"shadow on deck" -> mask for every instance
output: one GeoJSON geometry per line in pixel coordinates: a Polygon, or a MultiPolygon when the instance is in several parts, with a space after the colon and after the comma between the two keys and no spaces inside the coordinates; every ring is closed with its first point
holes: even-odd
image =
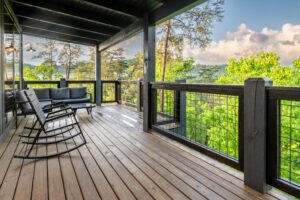
{"type": "MultiPolygon", "coordinates": [[[[19,128],[10,133],[0,146],[0,200],[19,199],[53,199],[57,200],[70,199],[105,199],[109,200],[118,199],[205,199],[284,199],[285,197],[272,190],[269,194],[263,195],[245,186],[242,179],[242,174],[214,161],[199,153],[162,136],[143,132],[140,115],[133,111],[121,106],[105,106],[100,108],[96,108],[93,113],[94,119],[87,115],[85,111],[78,111],[78,116],[88,144],[68,154],[55,158],[40,160],[25,160],[12,158],[14,153],[21,147],[20,139],[17,135],[21,133],[25,124],[30,122],[32,118],[28,117],[21,120],[19,128]]],[[[54,151],[67,147],[67,143],[56,145],[36,149],[36,153],[54,151]]]]}

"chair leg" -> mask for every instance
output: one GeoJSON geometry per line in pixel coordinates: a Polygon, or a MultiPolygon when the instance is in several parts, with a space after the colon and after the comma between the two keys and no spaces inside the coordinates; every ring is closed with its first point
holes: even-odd
{"type": "Polygon", "coordinates": [[[74,113],[73,115],[74,119],[75,119],[75,123],[76,123],[80,133],[81,133],[81,136],[83,140],[84,144],[86,144],[86,140],[84,134],[83,136],[83,132],[79,124],[79,122],[78,122],[76,117],[74,113]]]}
{"type": "Polygon", "coordinates": [[[26,135],[18,135],[21,137],[30,137],[34,129],[35,130],[39,130],[37,131],[41,130],[37,128],[34,128],[36,125],[38,121],[36,119],[31,128],[27,127],[23,128],[25,129],[29,129],[30,130],[29,134],[25,136],[26,135]]]}
{"type": "Polygon", "coordinates": [[[27,156],[28,158],[30,154],[33,148],[33,147],[37,141],[39,136],[42,131],[42,129],[40,129],[37,134],[33,141],[31,146],[28,152],[27,156]]]}

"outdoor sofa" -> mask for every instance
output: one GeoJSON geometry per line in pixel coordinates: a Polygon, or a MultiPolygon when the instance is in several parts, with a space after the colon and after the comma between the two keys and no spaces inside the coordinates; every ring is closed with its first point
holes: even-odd
{"type": "MultiPolygon", "coordinates": [[[[65,87],[67,88],[52,88],[34,89],[34,91],[39,101],[42,108],[46,108],[48,105],[60,103],[69,104],[92,103],[92,97],[91,93],[88,93],[86,87],[75,88],[71,88],[65,87]]],[[[22,90],[17,92],[17,103],[20,104],[22,112],[20,115],[27,115],[32,114],[32,109],[28,102],[24,92],[24,90],[22,90]]]]}

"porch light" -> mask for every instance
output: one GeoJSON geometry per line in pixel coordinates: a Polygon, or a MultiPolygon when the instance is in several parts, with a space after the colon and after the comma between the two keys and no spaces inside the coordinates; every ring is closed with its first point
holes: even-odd
{"type": "Polygon", "coordinates": [[[36,51],[32,46],[32,44],[29,44],[29,48],[27,50],[28,52],[32,52],[31,53],[36,51]]]}
{"type": "Polygon", "coordinates": [[[5,51],[8,52],[12,52],[16,51],[16,49],[11,42],[10,45],[6,47],[5,46],[5,51]]]}

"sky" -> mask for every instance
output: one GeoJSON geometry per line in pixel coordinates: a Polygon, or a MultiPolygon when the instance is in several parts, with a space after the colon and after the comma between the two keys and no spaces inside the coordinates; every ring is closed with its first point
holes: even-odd
{"type": "MultiPolygon", "coordinates": [[[[23,39],[24,43],[23,48],[23,59],[25,64],[29,64],[37,66],[41,64],[43,62],[43,58],[37,58],[33,59],[34,56],[37,56],[40,51],[42,51],[42,49],[43,47],[39,44],[47,42],[45,38],[35,37],[36,36],[23,35],[23,39]],[[26,50],[28,49],[31,43],[32,47],[32,48],[36,50],[35,52],[30,52],[26,50]]],[[[89,59],[89,46],[84,45],[80,45],[84,53],[79,57],[78,61],[87,60],[89,59]]],[[[63,47],[64,42],[58,41],[57,42],[56,47],[58,49],[58,53],[63,47]]],[[[58,54],[55,56],[57,59],[58,54]]]]}
{"type": "MultiPolygon", "coordinates": [[[[224,16],[221,22],[216,22],[212,31],[212,42],[204,49],[190,47],[187,41],[183,49],[183,54],[184,58],[193,57],[196,63],[201,64],[213,65],[218,64],[226,64],[229,58],[234,58],[238,59],[242,56],[246,56],[263,51],[266,52],[275,52],[280,56],[282,65],[290,65],[294,59],[300,58],[300,0],[225,0],[224,9],[224,16]]],[[[121,47],[124,48],[124,57],[128,59],[133,58],[137,52],[142,51],[143,39],[143,34],[140,33],[118,44],[111,48],[112,49],[121,47]]],[[[37,65],[42,60],[31,60],[32,55],[24,51],[24,59],[25,63],[32,62],[37,65]]],[[[25,36],[24,42],[36,42],[40,40],[35,38],[25,36]]],[[[80,59],[87,59],[87,55],[82,55],[80,59]]]]}
{"type": "Polygon", "coordinates": [[[282,65],[290,65],[293,59],[300,58],[300,11],[299,13],[300,4],[300,0],[225,0],[224,9],[224,16],[221,22],[215,22],[212,37],[213,41],[211,43],[206,49],[192,48],[187,44],[185,45],[183,53],[184,57],[193,57],[196,63],[212,65],[217,64],[226,64],[229,57],[238,59],[242,56],[248,56],[254,53],[263,52],[275,52],[280,56],[282,65]]]}

